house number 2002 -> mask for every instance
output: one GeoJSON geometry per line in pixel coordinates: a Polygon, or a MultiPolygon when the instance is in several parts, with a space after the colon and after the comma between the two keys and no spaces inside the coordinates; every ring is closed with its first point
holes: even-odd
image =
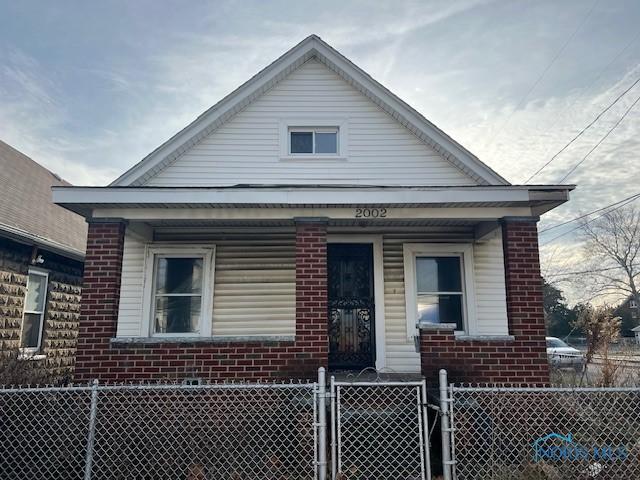
{"type": "Polygon", "coordinates": [[[387,208],[356,208],[355,213],[355,218],[383,218],[387,216],[387,208]]]}

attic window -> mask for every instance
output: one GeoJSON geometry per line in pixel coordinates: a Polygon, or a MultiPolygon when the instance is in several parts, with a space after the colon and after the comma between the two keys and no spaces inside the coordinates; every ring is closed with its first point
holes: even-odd
{"type": "Polygon", "coordinates": [[[334,155],[338,153],[338,127],[306,128],[289,128],[289,154],[311,154],[334,155]]]}

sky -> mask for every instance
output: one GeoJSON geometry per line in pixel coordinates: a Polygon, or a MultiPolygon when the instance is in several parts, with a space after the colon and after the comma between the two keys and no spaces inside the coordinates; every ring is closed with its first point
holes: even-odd
{"type": "MultiPolygon", "coordinates": [[[[293,1],[59,0],[55,2],[0,0],[0,138],[76,185],[106,185],[243,82],[311,33],[316,33],[513,183],[523,183],[640,76],[640,2],[634,0],[492,1],[488,0],[438,1],[293,1]]],[[[636,154],[640,145],[640,103],[593,153],[563,182],[579,185],[569,203],[542,217],[542,229],[636,193],[640,167],[636,154]]],[[[612,127],[640,96],[639,83],[530,183],[558,183],[612,127]]],[[[543,271],[551,276],[555,270],[575,269],[581,263],[580,242],[571,225],[541,234],[543,271]]],[[[568,291],[569,301],[579,301],[579,293],[568,291]]]]}

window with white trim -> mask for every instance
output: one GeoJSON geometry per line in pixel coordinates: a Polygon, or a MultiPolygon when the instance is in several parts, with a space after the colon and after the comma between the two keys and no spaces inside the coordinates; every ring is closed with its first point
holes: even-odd
{"type": "Polygon", "coordinates": [[[416,281],[417,324],[434,324],[447,323],[456,324],[456,330],[464,330],[464,322],[463,307],[464,293],[462,283],[462,260],[460,255],[452,256],[425,256],[421,255],[415,257],[416,281]]]}
{"type": "Polygon", "coordinates": [[[304,155],[308,154],[313,155],[337,155],[339,151],[338,140],[339,127],[318,127],[314,128],[304,127],[289,127],[289,154],[294,155],[304,155]]]}
{"type": "Polygon", "coordinates": [[[408,336],[414,335],[418,328],[444,324],[455,325],[455,331],[468,332],[475,330],[475,299],[473,283],[473,247],[469,244],[404,244],[405,288],[408,336]]]}
{"type": "Polygon", "coordinates": [[[348,160],[348,140],[349,124],[348,117],[342,117],[331,115],[318,114],[311,116],[279,118],[279,141],[280,161],[303,161],[309,159],[315,159],[329,161],[348,160]]]}
{"type": "Polygon", "coordinates": [[[37,269],[29,269],[26,293],[25,297],[22,326],[20,340],[20,347],[23,352],[34,353],[40,351],[47,297],[48,281],[48,273],[37,269]]]}
{"type": "Polygon", "coordinates": [[[211,319],[213,300],[213,248],[181,246],[172,247],[164,246],[148,247],[145,289],[146,316],[151,336],[211,336],[211,319]]]}

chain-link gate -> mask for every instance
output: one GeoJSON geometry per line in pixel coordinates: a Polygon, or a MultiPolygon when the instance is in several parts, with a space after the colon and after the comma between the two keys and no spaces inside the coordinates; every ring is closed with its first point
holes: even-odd
{"type": "Polygon", "coordinates": [[[481,480],[488,479],[513,480],[527,479],[598,480],[623,480],[640,479],[640,388],[545,388],[523,387],[470,387],[450,385],[444,392],[445,407],[443,421],[443,449],[449,441],[453,469],[447,473],[457,480],[481,480]]]}
{"type": "Polygon", "coordinates": [[[332,480],[381,479],[431,479],[428,443],[428,430],[425,382],[338,382],[331,378],[332,480]]]}

